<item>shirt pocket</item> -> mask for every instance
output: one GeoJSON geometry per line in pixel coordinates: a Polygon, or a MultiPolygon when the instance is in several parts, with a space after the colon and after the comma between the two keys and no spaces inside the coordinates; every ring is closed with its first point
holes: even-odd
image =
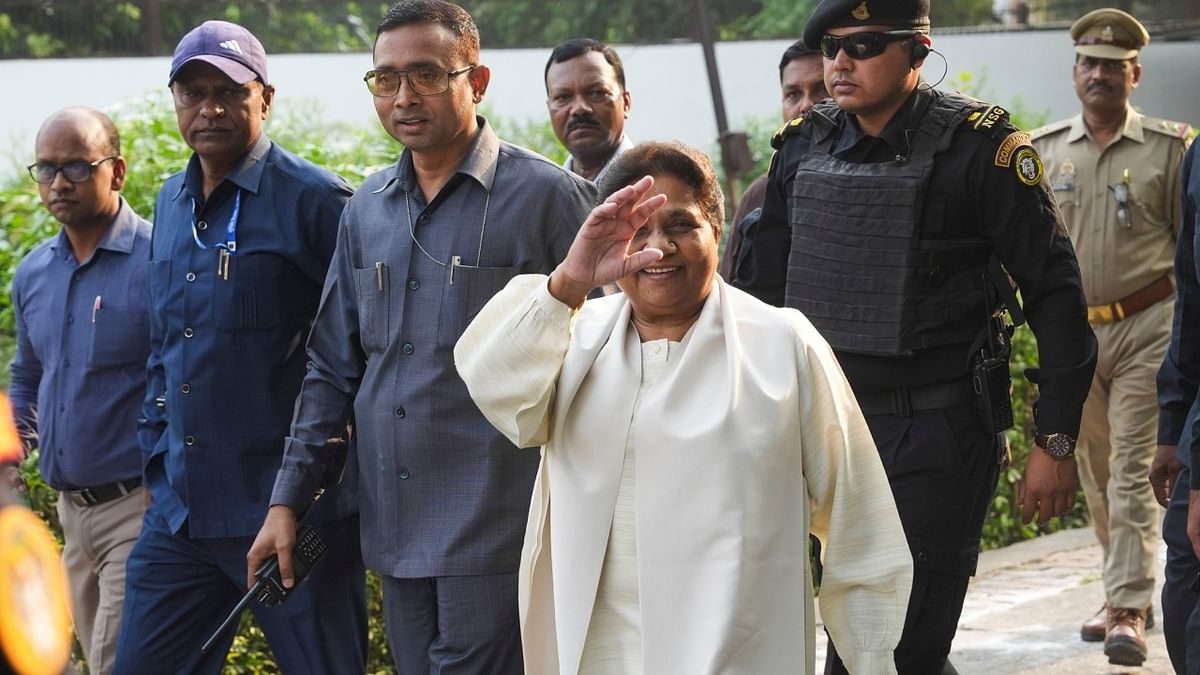
{"type": "Polygon", "coordinates": [[[1164,189],[1165,181],[1163,176],[1159,174],[1149,175],[1147,180],[1133,182],[1130,186],[1130,195],[1132,223],[1133,228],[1140,228],[1153,231],[1168,228],[1170,214],[1164,211],[1164,189]]]}
{"type": "Polygon", "coordinates": [[[102,305],[94,314],[88,351],[87,366],[91,369],[105,369],[144,365],[148,356],[149,342],[148,314],[145,308],[137,309],[108,307],[102,305]]]}
{"type": "Polygon", "coordinates": [[[280,318],[280,279],[282,271],[281,259],[269,254],[257,254],[241,255],[234,254],[230,259],[228,280],[217,274],[214,278],[213,308],[215,323],[218,329],[229,331],[264,331],[273,329],[278,326],[280,318]]]}
{"type": "Polygon", "coordinates": [[[382,353],[389,343],[390,315],[390,284],[388,267],[384,266],[380,268],[354,269],[354,278],[359,325],[360,343],[366,353],[382,353]]]}
{"type": "Polygon", "coordinates": [[[452,348],[469,324],[489,300],[494,296],[514,277],[520,273],[520,267],[484,267],[456,266],[453,271],[454,284],[446,284],[444,288],[438,341],[440,345],[452,348]]]}

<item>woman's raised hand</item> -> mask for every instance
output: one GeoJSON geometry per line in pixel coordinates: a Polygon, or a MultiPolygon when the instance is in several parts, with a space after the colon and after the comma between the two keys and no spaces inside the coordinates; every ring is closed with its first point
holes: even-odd
{"type": "Polygon", "coordinates": [[[630,254],[629,245],[635,234],[646,222],[652,214],[666,203],[667,197],[663,193],[640,202],[654,184],[653,176],[645,176],[640,180],[613,193],[602,203],[593,209],[581,227],[566,257],[553,272],[549,281],[549,292],[557,299],[572,307],[580,307],[591,290],[649,266],[663,257],[663,252],[655,248],[646,248],[630,254]]]}

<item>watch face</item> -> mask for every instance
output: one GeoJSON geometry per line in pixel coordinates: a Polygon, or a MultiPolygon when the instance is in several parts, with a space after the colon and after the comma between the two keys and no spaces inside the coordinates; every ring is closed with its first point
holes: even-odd
{"type": "Polygon", "coordinates": [[[1064,459],[1070,456],[1074,449],[1075,443],[1068,435],[1059,433],[1050,435],[1045,437],[1044,449],[1053,457],[1059,459],[1064,459]]]}

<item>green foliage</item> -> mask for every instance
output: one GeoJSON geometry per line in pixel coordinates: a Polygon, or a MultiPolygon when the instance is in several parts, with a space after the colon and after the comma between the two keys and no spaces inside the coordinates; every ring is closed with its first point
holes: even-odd
{"type": "MultiPolygon", "coordinates": [[[[182,35],[205,19],[221,18],[243,24],[261,38],[270,53],[363,51],[373,43],[374,28],[392,2],[329,0],[139,0],[7,0],[8,29],[0,19],[0,58],[118,55],[168,53],[182,35]]],[[[626,0],[604,3],[581,0],[465,0],[461,3],[476,19],[485,48],[548,47],[570,37],[591,36],[612,43],[643,44],[695,39],[697,4],[694,0],[626,0]]],[[[704,0],[715,33],[721,40],[798,38],[818,0],[704,0]]],[[[940,0],[931,8],[934,26],[973,25],[992,21],[990,0],[940,0]]]]}

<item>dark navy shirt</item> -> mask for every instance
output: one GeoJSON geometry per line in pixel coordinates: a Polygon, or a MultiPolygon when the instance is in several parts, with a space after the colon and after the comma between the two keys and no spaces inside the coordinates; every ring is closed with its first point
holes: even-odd
{"type": "MultiPolygon", "coordinates": [[[[147,479],[155,504],[175,532],[187,523],[191,537],[252,536],[261,526],[294,404],[305,370],[304,341],[318,304],[321,286],[335,245],[338,219],[351,190],[342,179],[276,146],[263,135],[240,164],[204,199],[199,159],[193,155],[186,170],[167,179],[158,196],[150,266],[151,352],[141,440],[147,479]],[[237,206],[236,251],[230,256],[228,280],[218,273],[219,251],[213,246],[223,242],[237,206]]],[[[324,500],[342,500],[325,511],[334,515],[349,513],[356,497],[351,485],[324,500]]]]}
{"type": "Polygon", "coordinates": [[[329,456],[325,439],[336,437],[353,410],[358,438],[364,561],[372,568],[396,578],[488,574],[516,571],[539,454],[519,451],[489,424],[474,404],[453,363],[453,348],[464,329],[482,306],[516,274],[551,272],[566,253],[595,198],[595,186],[530,151],[500,141],[481,117],[480,128],[457,172],[430,203],[424,199],[407,150],[393,166],[368,178],[343,213],[336,252],[307,351],[313,363],[304,383],[272,502],[298,506],[312,490],[329,456]]]}
{"type": "Polygon", "coordinates": [[[1175,307],[1171,342],[1158,376],[1159,420],[1158,443],[1165,445],[1178,445],[1180,459],[1192,468],[1190,490],[1200,490],[1200,460],[1200,400],[1196,397],[1200,386],[1200,260],[1196,259],[1197,235],[1200,231],[1200,154],[1197,150],[1198,144],[1192,143],[1182,164],[1183,217],[1177,243],[1175,270],[1178,290],[1175,307]]]}
{"type": "Polygon", "coordinates": [[[141,472],[137,438],[137,421],[146,387],[145,364],[149,348],[146,294],[151,224],[136,214],[122,198],[118,214],[90,258],[78,264],[65,230],[32,250],[17,267],[12,290],[18,342],[9,394],[18,426],[25,438],[37,437],[40,450],[40,471],[45,481],[56,490],[94,487],[139,476],[141,472]]]}

